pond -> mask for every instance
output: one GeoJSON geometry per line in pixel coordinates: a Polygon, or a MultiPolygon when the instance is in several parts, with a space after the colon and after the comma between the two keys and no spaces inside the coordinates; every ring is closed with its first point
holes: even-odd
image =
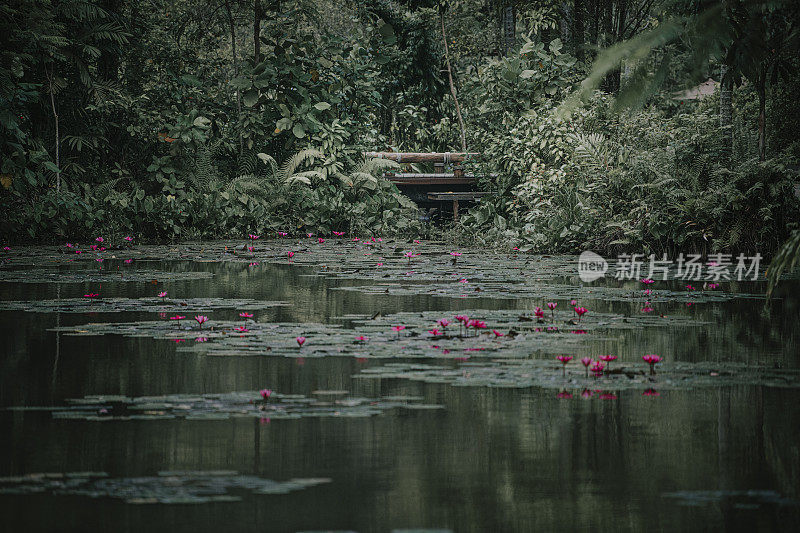
{"type": "Polygon", "coordinates": [[[404,531],[447,531],[797,529],[800,525],[800,281],[783,281],[771,306],[765,307],[763,282],[721,282],[717,289],[689,291],[678,281],[655,282],[646,298],[638,280],[579,282],[574,257],[540,257],[461,249],[456,257],[441,243],[377,242],[314,239],[256,242],[252,251],[241,241],[136,247],[75,255],[62,247],[14,248],[4,256],[0,278],[0,430],[4,436],[0,475],[0,523],[6,531],[404,531]],[[578,360],[603,354],[618,356],[601,376],[590,377],[578,360]],[[466,331],[453,316],[465,314],[486,324],[466,331]],[[641,356],[658,353],[664,359],[651,372],[641,356]],[[571,310],[572,298],[589,311],[580,319],[571,310]],[[563,369],[556,355],[574,356],[563,369]]]}

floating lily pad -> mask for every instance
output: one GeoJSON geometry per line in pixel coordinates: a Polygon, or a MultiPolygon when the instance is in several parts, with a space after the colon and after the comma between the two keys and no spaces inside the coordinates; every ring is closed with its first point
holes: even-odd
{"type": "Polygon", "coordinates": [[[233,471],[178,471],[174,472],[159,472],[157,476],[113,478],[104,473],[31,474],[20,476],[0,478],[0,494],[20,494],[47,493],[55,495],[83,496],[93,498],[113,498],[132,504],[198,504],[212,502],[228,502],[241,501],[240,497],[233,495],[229,491],[247,491],[254,494],[283,494],[331,482],[328,478],[293,479],[281,482],[250,475],[243,475],[233,471]]]}
{"type": "Polygon", "coordinates": [[[107,313],[122,312],[187,313],[196,313],[216,309],[240,309],[249,310],[262,309],[289,305],[285,302],[275,301],[263,301],[247,299],[203,298],[171,299],[154,297],[134,298],[118,298],[86,297],[82,298],[59,299],[30,301],[0,301],[0,311],[20,311],[44,313],[107,313]]]}
{"type": "Polygon", "coordinates": [[[311,417],[367,417],[379,414],[391,409],[442,409],[442,405],[430,405],[418,403],[422,397],[356,398],[348,398],[325,400],[317,398],[273,392],[267,403],[263,400],[258,391],[249,391],[220,394],[188,395],[184,394],[142,397],[108,396],[98,395],[66,400],[66,406],[9,408],[13,410],[30,410],[51,411],[54,418],[66,420],[112,421],[117,420],[152,420],[182,418],[188,420],[219,420],[244,417],[267,418],[271,420],[311,417]]]}
{"type": "Polygon", "coordinates": [[[157,270],[133,270],[129,269],[113,270],[62,270],[26,269],[24,270],[0,270],[0,282],[7,283],[97,283],[120,282],[149,282],[156,280],[160,283],[213,278],[213,272],[203,271],[173,272],[157,270]]]}
{"type": "Polygon", "coordinates": [[[651,375],[647,364],[614,363],[602,377],[588,377],[582,365],[574,362],[566,366],[566,372],[562,373],[562,366],[558,361],[538,359],[502,359],[489,362],[467,363],[455,367],[423,364],[393,363],[365,369],[352,377],[363,379],[399,379],[456,386],[472,386],[502,388],[524,388],[533,387],[564,390],[601,389],[607,391],[634,390],[683,390],[708,387],[718,387],[738,385],[755,385],[780,388],[800,388],[800,370],[782,370],[762,366],[707,362],[699,363],[659,363],[657,374],[651,375]]]}
{"type": "Polygon", "coordinates": [[[683,316],[662,316],[641,314],[634,316],[593,313],[579,321],[566,311],[539,319],[516,310],[487,311],[475,310],[462,313],[486,319],[487,329],[468,330],[452,324],[437,334],[431,333],[442,313],[400,313],[370,320],[354,320],[355,331],[341,326],[309,323],[265,323],[252,321],[216,321],[201,330],[189,319],[175,321],[167,320],[124,323],[93,323],[76,326],[66,326],[52,329],[70,335],[99,335],[114,334],[180,341],[178,351],[222,357],[259,356],[389,358],[441,358],[450,359],[458,357],[527,358],[536,353],[554,353],[572,350],[592,340],[605,339],[617,331],[664,326],[702,326],[708,324],[683,316]],[[401,332],[393,332],[392,326],[407,326],[401,332]],[[298,346],[296,337],[307,338],[302,347],[298,346]],[[205,342],[188,342],[201,335],[205,342]],[[496,330],[504,336],[496,336],[492,329],[496,330]],[[367,340],[358,340],[363,335],[367,340]]]}

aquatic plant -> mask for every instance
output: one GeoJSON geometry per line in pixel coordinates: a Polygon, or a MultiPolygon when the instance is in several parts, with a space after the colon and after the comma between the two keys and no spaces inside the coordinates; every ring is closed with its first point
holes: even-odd
{"type": "Polygon", "coordinates": [[[605,365],[601,362],[597,361],[592,364],[591,369],[593,374],[595,378],[602,377],[604,372],[605,365]]]}
{"type": "Polygon", "coordinates": [[[663,360],[659,355],[652,354],[648,354],[641,357],[645,362],[649,364],[650,368],[650,374],[655,376],[655,368],[654,370],[655,365],[663,360]]]}
{"type": "Polygon", "coordinates": [[[247,319],[248,318],[252,318],[254,315],[252,313],[244,312],[240,312],[239,315],[239,317],[247,319]]]}
{"type": "Polygon", "coordinates": [[[608,371],[610,371],[610,363],[618,358],[616,355],[602,355],[598,358],[602,361],[606,363],[608,367],[608,371]]]}
{"type": "Polygon", "coordinates": [[[167,294],[166,290],[161,292],[159,292],[157,296],[160,298],[166,298],[167,294]]]}
{"type": "Polygon", "coordinates": [[[193,318],[198,322],[199,327],[202,329],[202,325],[209,320],[207,316],[203,315],[198,315],[193,318]]]}
{"type": "Polygon", "coordinates": [[[303,345],[306,341],[306,337],[302,336],[298,336],[297,338],[296,336],[296,341],[298,345],[298,346],[302,348],[303,345]]]}
{"type": "Polygon", "coordinates": [[[554,311],[557,306],[557,303],[553,302],[549,302],[546,304],[549,310],[551,310],[551,316],[553,320],[554,318],[554,311]]]}
{"type": "Polygon", "coordinates": [[[291,261],[295,254],[296,253],[292,251],[288,251],[287,254],[289,260],[291,261]]]}
{"type": "Polygon", "coordinates": [[[578,316],[579,321],[581,320],[582,316],[588,312],[588,310],[584,307],[575,307],[574,310],[575,312],[578,316]]]}
{"type": "Polygon", "coordinates": [[[573,358],[572,356],[563,355],[559,355],[556,359],[560,361],[562,364],[562,377],[565,376],[565,372],[566,366],[573,358]]]}

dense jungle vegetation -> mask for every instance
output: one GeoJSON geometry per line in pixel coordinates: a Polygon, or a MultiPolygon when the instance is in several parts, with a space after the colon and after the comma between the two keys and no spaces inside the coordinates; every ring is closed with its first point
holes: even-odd
{"type": "Polygon", "coordinates": [[[466,0],[460,1],[232,0],[5,0],[0,7],[0,236],[2,242],[56,242],[105,236],[113,241],[130,234],[143,241],[309,232],[415,236],[443,232],[451,238],[536,252],[635,250],[639,252],[720,251],[775,253],[800,222],[800,145],[798,7],[794,1],[713,0],[466,0]],[[462,147],[459,108],[468,150],[485,154],[474,170],[486,176],[479,187],[492,193],[455,224],[433,227],[395,186],[381,177],[391,162],[363,159],[365,150],[458,151],[462,147]]]}

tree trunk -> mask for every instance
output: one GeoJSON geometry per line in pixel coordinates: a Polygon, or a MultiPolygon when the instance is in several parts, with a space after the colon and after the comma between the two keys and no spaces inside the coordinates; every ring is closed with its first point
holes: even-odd
{"type": "Polygon", "coordinates": [[[261,21],[263,17],[263,9],[261,4],[261,0],[254,0],[254,21],[253,28],[254,50],[254,66],[261,62],[261,46],[260,39],[261,21]]]}
{"type": "Polygon", "coordinates": [[[514,4],[509,2],[503,9],[503,54],[507,57],[512,53],[515,44],[516,14],[514,4]]]}
{"type": "Polygon", "coordinates": [[[55,164],[57,169],[56,172],[56,189],[57,193],[60,193],[61,180],[60,175],[60,143],[59,118],[56,107],[54,93],[55,89],[54,84],[54,75],[52,71],[48,75],[50,100],[51,102],[51,107],[54,119],[55,133],[55,164]]]}
{"type": "MultiPolygon", "coordinates": [[[[233,61],[234,73],[234,77],[238,77],[238,64],[236,48],[235,27],[230,6],[229,0],[225,0],[224,4],[226,9],[229,21],[229,27],[231,39],[233,61]]],[[[241,96],[238,87],[236,90],[237,116],[237,120],[241,118],[241,96]]],[[[240,153],[243,152],[243,139],[240,133],[239,137],[240,149],[240,153]]]]}
{"type": "Polygon", "coordinates": [[[452,75],[452,71],[449,56],[449,50],[445,28],[444,19],[444,11],[441,9],[440,14],[441,27],[443,38],[445,55],[450,91],[453,98],[456,112],[461,134],[461,143],[462,151],[467,152],[465,132],[465,128],[462,116],[452,75]]]}
{"type": "Polygon", "coordinates": [[[766,99],[766,92],[765,88],[766,82],[765,76],[762,76],[758,82],[757,88],[759,103],[759,111],[758,128],[759,138],[758,142],[759,150],[759,160],[763,162],[766,158],[765,131],[766,113],[765,107],[766,99]]]}
{"type": "Polygon", "coordinates": [[[720,71],[720,99],[719,120],[722,149],[723,155],[726,161],[730,158],[732,151],[732,84],[730,79],[726,79],[728,71],[728,65],[722,64],[720,71]]]}
{"type": "Polygon", "coordinates": [[[584,52],[583,48],[585,40],[584,7],[584,0],[574,0],[573,9],[573,18],[572,41],[575,57],[582,62],[584,59],[584,52]]]}

